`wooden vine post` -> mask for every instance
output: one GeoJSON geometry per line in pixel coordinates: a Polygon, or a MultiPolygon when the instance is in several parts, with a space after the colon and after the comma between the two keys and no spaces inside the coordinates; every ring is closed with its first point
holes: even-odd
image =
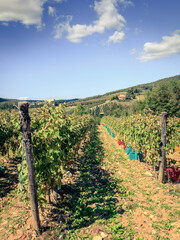
{"type": "Polygon", "coordinates": [[[26,158],[28,173],[29,187],[30,195],[31,209],[32,213],[32,217],[33,223],[32,221],[33,226],[36,231],[40,231],[40,224],[39,213],[37,195],[36,185],[35,176],[34,161],[32,147],[31,133],[30,124],[30,117],[28,112],[29,104],[25,102],[22,102],[18,104],[19,112],[19,118],[20,122],[21,130],[23,134],[23,138],[25,149],[26,154],[26,158]]]}
{"type": "Polygon", "coordinates": [[[167,114],[166,112],[162,112],[161,115],[161,159],[159,171],[159,182],[162,183],[163,183],[164,179],[164,175],[166,168],[167,163],[166,162],[166,149],[165,151],[166,143],[167,126],[167,114]]]}

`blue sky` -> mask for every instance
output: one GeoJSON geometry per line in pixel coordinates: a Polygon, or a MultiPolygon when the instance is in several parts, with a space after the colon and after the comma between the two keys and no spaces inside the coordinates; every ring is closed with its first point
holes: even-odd
{"type": "Polygon", "coordinates": [[[0,97],[22,99],[45,99],[50,98],[61,99],[80,98],[92,96],[140,84],[145,83],[180,74],[180,0],[174,0],[61,0],[0,0],[0,97]]]}

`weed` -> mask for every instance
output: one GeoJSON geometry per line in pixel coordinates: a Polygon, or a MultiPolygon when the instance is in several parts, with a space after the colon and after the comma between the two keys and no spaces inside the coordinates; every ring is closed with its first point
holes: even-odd
{"type": "Polygon", "coordinates": [[[135,234],[135,232],[130,228],[126,228],[121,224],[117,224],[115,225],[107,226],[106,228],[109,230],[112,235],[114,240],[132,239],[132,238],[135,234]]]}
{"type": "Polygon", "coordinates": [[[163,225],[164,224],[163,228],[166,230],[171,230],[172,227],[171,222],[168,218],[166,221],[162,221],[163,225]]]}
{"type": "Polygon", "coordinates": [[[165,208],[166,210],[170,210],[172,208],[166,204],[161,204],[161,208],[165,208]]]}
{"type": "Polygon", "coordinates": [[[149,202],[154,202],[154,200],[153,200],[149,197],[148,197],[145,199],[149,202]]]}
{"type": "Polygon", "coordinates": [[[180,217],[180,210],[176,209],[174,209],[172,213],[171,211],[169,214],[171,216],[176,216],[180,217]]]}
{"type": "Polygon", "coordinates": [[[162,189],[166,189],[169,188],[165,185],[158,182],[155,182],[155,183],[157,186],[158,187],[162,189]]]}
{"type": "Polygon", "coordinates": [[[167,220],[164,221],[164,220],[154,222],[152,225],[153,228],[156,229],[160,230],[164,229],[165,230],[169,230],[167,231],[171,230],[172,227],[171,222],[168,218],[167,220]]]}
{"type": "Polygon", "coordinates": [[[180,189],[176,189],[174,188],[169,190],[169,194],[173,195],[174,196],[180,197],[180,189]]]}
{"type": "Polygon", "coordinates": [[[118,186],[117,189],[118,195],[122,197],[127,197],[127,188],[124,186],[118,186]]]}
{"type": "Polygon", "coordinates": [[[159,194],[159,190],[155,190],[152,194],[152,195],[156,195],[158,192],[159,194]]]}
{"type": "Polygon", "coordinates": [[[130,211],[134,210],[139,206],[138,203],[129,203],[126,205],[126,209],[127,213],[128,211],[132,212],[130,211]]]}
{"type": "Polygon", "coordinates": [[[129,192],[128,190],[128,195],[130,196],[134,196],[132,197],[136,196],[135,191],[134,190],[130,190],[129,192]]]}
{"type": "Polygon", "coordinates": [[[162,218],[162,214],[158,213],[156,215],[157,217],[162,218]]]}
{"type": "Polygon", "coordinates": [[[144,208],[150,211],[155,212],[157,207],[156,205],[151,205],[148,207],[146,207],[144,208]]]}

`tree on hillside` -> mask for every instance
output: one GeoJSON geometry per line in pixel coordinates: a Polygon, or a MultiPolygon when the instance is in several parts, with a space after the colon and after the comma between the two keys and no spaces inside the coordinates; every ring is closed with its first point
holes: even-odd
{"type": "Polygon", "coordinates": [[[178,83],[174,82],[169,82],[171,83],[163,83],[158,86],[151,91],[147,92],[147,94],[145,98],[146,106],[146,108],[150,108],[152,110],[157,114],[159,114],[162,112],[167,112],[169,115],[174,116],[180,117],[180,86],[178,83]]]}
{"type": "Polygon", "coordinates": [[[177,116],[179,116],[180,118],[180,84],[177,84],[179,83],[174,81],[169,85],[169,89],[170,88],[172,92],[171,105],[172,105],[171,108],[171,114],[177,116]]]}
{"type": "Polygon", "coordinates": [[[145,101],[139,100],[135,102],[135,111],[136,113],[140,113],[145,109],[146,105],[145,101]]]}
{"type": "Polygon", "coordinates": [[[81,103],[78,103],[76,109],[75,107],[74,114],[77,115],[81,115],[85,113],[84,110],[84,108],[81,103]]]}
{"type": "Polygon", "coordinates": [[[114,100],[119,100],[118,96],[116,95],[115,95],[111,97],[111,101],[114,100]]]}
{"type": "Polygon", "coordinates": [[[138,88],[135,88],[134,91],[134,93],[140,93],[142,91],[138,88]]]}
{"type": "Polygon", "coordinates": [[[100,110],[99,106],[96,106],[94,114],[95,116],[99,116],[100,112],[100,110]]]}
{"type": "Polygon", "coordinates": [[[125,99],[128,100],[135,99],[135,96],[133,88],[129,89],[128,88],[125,99]]]}

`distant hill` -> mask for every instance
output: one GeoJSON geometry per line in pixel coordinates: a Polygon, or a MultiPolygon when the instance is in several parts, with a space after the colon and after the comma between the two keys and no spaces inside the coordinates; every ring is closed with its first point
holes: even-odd
{"type": "Polygon", "coordinates": [[[70,102],[74,102],[80,99],[76,98],[74,99],[70,99],[64,100],[60,99],[62,100],[55,100],[55,103],[62,103],[66,102],[66,103],[70,102]]]}
{"type": "MultiPolygon", "coordinates": [[[[16,108],[15,106],[18,106],[18,102],[23,102],[24,100],[11,99],[1,98],[0,99],[0,109],[2,110],[16,108]]],[[[44,103],[44,101],[42,100],[25,100],[25,101],[30,103],[30,107],[38,107],[43,105],[44,103]]],[[[59,100],[55,100],[55,104],[56,106],[60,103],[65,103],[74,102],[78,100],[77,98],[75,99],[59,100]]]]}
{"type": "MultiPolygon", "coordinates": [[[[15,104],[19,102],[21,102],[25,100],[12,99],[0,98],[0,103],[4,103],[3,102],[15,104]]],[[[24,101],[31,102],[37,102],[41,100],[26,100],[24,101]]]]}
{"type": "Polygon", "coordinates": [[[152,82],[144,84],[141,84],[130,87],[123,89],[118,90],[109,92],[102,95],[98,95],[81,99],[80,99],[75,102],[70,102],[69,101],[68,106],[75,106],[79,103],[83,104],[84,105],[88,105],[92,107],[95,106],[100,105],[111,99],[114,95],[118,95],[122,93],[126,93],[129,89],[134,89],[132,90],[139,89],[141,93],[141,96],[137,97],[142,100],[145,93],[145,91],[146,91],[155,87],[164,82],[177,81],[178,81],[180,85],[180,75],[178,75],[171,77],[162,79],[152,82]]]}
{"type": "MultiPolygon", "coordinates": [[[[10,110],[15,108],[15,110],[18,105],[18,102],[23,102],[24,100],[11,99],[1,98],[0,99],[0,110],[10,110]]],[[[30,103],[34,102],[38,102],[38,100],[25,100],[30,103]]]]}
{"type": "MultiPolygon", "coordinates": [[[[175,76],[162,79],[152,82],[144,84],[141,84],[130,87],[123,89],[118,90],[109,92],[102,95],[98,95],[81,99],[76,98],[76,99],[59,100],[55,100],[55,102],[60,103],[65,102],[69,105],[67,106],[74,106],[78,104],[78,103],[82,103],[84,105],[93,105],[95,106],[99,104],[102,104],[108,100],[110,100],[113,95],[117,95],[123,92],[127,92],[130,89],[138,89],[141,91],[145,92],[145,91],[153,88],[158,86],[159,84],[172,81],[178,81],[180,84],[180,75],[177,75],[175,76]]],[[[17,105],[20,100],[14,99],[10,99],[0,98],[0,107],[2,103],[3,104],[17,105]]],[[[37,102],[40,100],[26,100],[29,102],[37,102]]]]}
{"type": "Polygon", "coordinates": [[[10,99],[0,98],[0,103],[5,102],[16,102],[18,100],[14,99],[10,99]]]}
{"type": "Polygon", "coordinates": [[[164,82],[174,81],[178,81],[180,84],[180,75],[178,75],[171,77],[162,79],[152,82],[145,84],[141,84],[130,87],[123,89],[109,92],[102,95],[92,96],[94,97],[89,97],[82,99],[81,100],[81,101],[85,101],[93,99],[97,99],[105,97],[109,95],[116,94],[123,92],[127,92],[126,91],[133,88],[134,89],[138,88],[138,89],[142,90],[146,90],[156,87],[160,84],[164,82]]]}

